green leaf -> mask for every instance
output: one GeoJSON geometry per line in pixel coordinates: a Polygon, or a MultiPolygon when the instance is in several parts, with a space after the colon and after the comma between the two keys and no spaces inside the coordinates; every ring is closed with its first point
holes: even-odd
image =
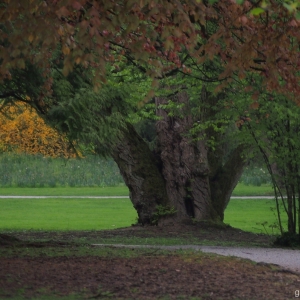
{"type": "Polygon", "coordinates": [[[283,6],[290,12],[294,11],[294,8],[290,5],[286,3],[283,3],[283,6]]]}
{"type": "Polygon", "coordinates": [[[240,5],[244,3],[244,0],[236,0],[236,3],[240,5]]]}
{"type": "Polygon", "coordinates": [[[265,10],[261,8],[256,8],[252,9],[250,13],[255,16],[261,15],[260,14],[265,12],[265,10]]]}

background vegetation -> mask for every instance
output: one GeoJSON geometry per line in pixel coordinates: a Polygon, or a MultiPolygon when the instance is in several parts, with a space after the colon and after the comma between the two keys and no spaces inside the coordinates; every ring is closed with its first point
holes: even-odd
{"type": "Polygon", "coordinates": [[[266,168],[262,165],[260,166],[255,166],[253,165],[246,167],[241,177],[239,182],[245,184],[245,185],[260,186],[264,184],[270,185],[271,184],[271,180],[270,175],[266,168]]]}
{"type": "Polygon", "coordinates": [[[76,157],[76,152],[73,146],[64,135],[58,133],[55,129],[48,126],[42,118],[27,104],[17,101],[16,102],[15,106],[2,107],[0,115],[0,125],[1,129],[0,136],[0,151],[3,152],[12,151],[17,153],[40,154],[44,156],[59,157],[76,157]]]}
{"type": "Polygon", "coordinates": [[[115,163],[111,159],[106,160],[95,156],[89,156],[82,159],[78,159],[72,158],[68,159],[64,158],[58,158],[44,157],[40,155],[35,155],[8,153],[2,153],[0,156],[0,187],[55,187],[68,186],[73,187],[77,186],[81,187],[88,186],[116,186],[123,184],[123,180],[115,163]]]}
{"type": "MultiPolygon", "coordinates": [[[[107,159],[96,156],[90,155],[84,158],[45,157],[39,154],[35,155],[10,152],[4,152],[0,154],[0,187],[64,187],[68,186],[73,187],[104,187],[125,185],[116,164],[112,159],[107,159]]],[[[251,195],[261,195],[270,194],[270,176],[266,169],[260,166],[251,165],[245,169],[240,181],[244,186],[266,186],[266,190],[259,189],[257,194],[254,189],[244,187],[244,189],[249,190],[251,195]]]]}

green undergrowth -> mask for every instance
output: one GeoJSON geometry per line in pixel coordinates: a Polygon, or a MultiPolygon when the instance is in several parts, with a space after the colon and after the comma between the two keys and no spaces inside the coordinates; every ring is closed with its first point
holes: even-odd
{"type": "Polygon", "coordinates": [[[22,188],[18,187],[0,187],[0,194],[8,196],[68,196],[129,196],[129,189],[125,186],[119,186],[117,187],[59,187],[51,188],[47,187],[41,188],[30,188],[26,187],[22,188]]]}
{"type": "Polygon", "coordinates": [[[150,245],[154,246],[158,245],[167,246],[185,246],[190,245],[213,246],[235,246],[240,247],[244,246],[253,247],[259,247],[263,246],[254,242],[249,242],[227,241],[222,241],[203,239],[200,240],[196,238],[161,238],[151,237],[147,238],[133,237],[124,239],[123,237],[116,237],[112,238],[106,239],[101,239],[95,244],[112,244],[135,245],[150,245]]]}
{"type": "MultiPolygon", "coordinates": [[[[26,243],[17,243],[12,246],[6,247],[0,247],[0,257],[74,257],[97,256],[105,258],[110,258],[119,257],[128,258],[141,256],[154,255],[165,255],[170,253],[169,251],[161,249],[145,248],[119,248],[111,246],[111,247],[108,246],[102,247],[83,244],[70,243],[63,245],[53,243],[33,242],[28,242],[26,243]]],[[[178,254],[184,251],[183,250],[179,250],[178,254]]]]}
{"type": "Polygon", "coordinates": [[[94,257],[98,257],[110,259],[117,258],[131,258],[142,257],[167,256],[180,255],[189,259],[193,257],[198,260],[207,257],[215,257],[218,255],[211,253],[204,253],[198,250],[190,249],[174,249],[171,251],[168,249],[150,248],[144,248],[105,246],[82,245],[73,243],[62,245],[56,245],[54,244],[50,245],[46,243],[22,244],[23,243],[8,247],[0,247],[0,258],[29,257],[33,258],[38,257],[80,257],[85,257],[89,256],[94,257]]]}
{"type": "Polygon", "coordinates": [[[147,247],[138,248],[132,247],[99,246],[97,246],[84,244],[84,245],[73,243],[59,244],[51,243],[53,244],[45,243],[20,243],[6,247],[0,247],[0,257],[58,257],[85,257],[89,256],[106,258],[110,259],[119,257],[126,258],[130,258],[150,256],[159,256],[163,255],[165,256],[180,255],[190,259],[191,256],[195,256],[195,258],[201,259],[204,257],[217,257],[217,255],[212,253],[204,253],[197,249],[188,249],[184,248],[172,249],[173,250],[147,247]]]}
{"type": "MultiPolygon", "coordinates": [[[[22,241],[32,243],[41,243],[41,247],[50,243],[68,243],[68,245],[73,245],[83,247],[90,245],[94,245],[97,247],[101,245],[113,246],[114,245],[133,245],[142,246],[146,245],[153,246],[183,246],[183,250],[188,245],[217,246],[256,247],[269,247],[274,239],[273,236],[266,237],[265,242],[228,240],[225,239],[221,240],[214,237],[212,239],[206,238],[200,238],[195,236],[191,233],[189,233],[176,237],[153,236],[151,233],[143,232],[143,236],[136,236],[132,234],[127,234],[126,236],[115,234],[103,237],[99,231],[41,231],[29,230],[23,231],[9,230],[11,231],[1,230],[0,234],[6,234],[6,235],[20,238],[22,241]]],[[[207,231],[203,230],[201,231],[204,233],[207,231]]]]}

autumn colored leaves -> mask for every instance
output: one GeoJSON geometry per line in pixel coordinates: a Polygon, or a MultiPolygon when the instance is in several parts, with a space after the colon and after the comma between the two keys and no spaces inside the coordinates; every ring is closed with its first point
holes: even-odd
{"type": "Polygon", "coordinates": [[[7,109],[5,115],[0,113],[0,151],[7,151],[12,150],[19,153],[38,154],[42,154],[43,156],[60,157],[75,157],[75,152],[70,145],[67,140],[54,129],[46,125],[42,118],[38,116],[36,112],[28,106],[22,103],[16,103],[18,104],[7,109]]]}

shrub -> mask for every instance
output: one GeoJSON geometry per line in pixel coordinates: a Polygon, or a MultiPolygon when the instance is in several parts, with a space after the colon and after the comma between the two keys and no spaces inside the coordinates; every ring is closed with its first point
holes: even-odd
{"type": "Polygon", "coordinates": [[[274,245],[278,246],[291,247],[300,247],[300,235],[298,234],[292,234],[288,232],[285,232],[275,240],[274,245]]]}

